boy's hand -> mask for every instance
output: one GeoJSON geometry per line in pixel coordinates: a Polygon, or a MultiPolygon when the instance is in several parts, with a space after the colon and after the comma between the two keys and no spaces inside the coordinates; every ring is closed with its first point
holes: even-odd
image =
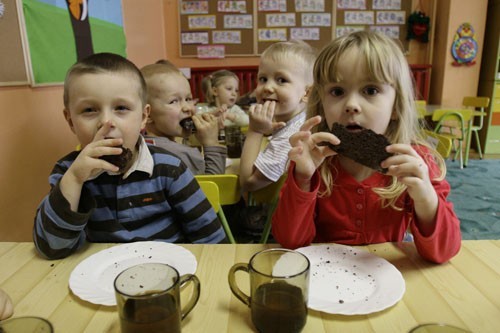
{"type": "Polygon", "coordinates": [[[193,116],[193,120],[195,124],[197,130],[195,135],[199,142],[204,146],[218,146],[219,121],[219,117],[214,116],[213,114],[207,113],[201,113],[193,116]]]}
{"type": "Polygon", "coordinates": [[[123,139],[119,138],[113,139],[104,139],[109,132],[111,125],[107,123],[99,129],[95,136],[93,141],[84,147],[78,156],[67,171],[66,174],[72,178],[77,184],[82,184],[90,178],[103,171],[118,172],[120,168],[106,161],[98,158],[105,155],[121,155],[122,149],[116,146],[123,145],[123,139]]]}
{"type": "Polygon", "coordinates": [[[249,112],[249,130],[255,132],[259,133],[263,135],[270,134],[274,131],[286,126],[286,123],[282,122],[274,122],[273,119],[276,106],[276,101],[267,101],[263,104],[255,104],[250,107],[249,112]]]}
{"type": "Polygon", "coordinates": [[[304,182],[309,181],[315,171],[321,164],[327,156],[335,155],[336,153],[326,146],[318,146],[318,143],[323,142],[328,142],[334,145],[336,145],[340,143],[339,139],[333,134],[326,132],[311,133],[311,129],[322,121],[320,116],[316,116],[305,121],[298,132],[292,135],[289,140],[292,147],[288,154],[290,160],[295,162],[295,178],[304,182]]]}

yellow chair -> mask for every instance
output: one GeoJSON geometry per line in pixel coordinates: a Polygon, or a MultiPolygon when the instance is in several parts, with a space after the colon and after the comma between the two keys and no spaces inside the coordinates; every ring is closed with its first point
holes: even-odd
{"type": "Polygon", "coordinates": [[[214,209],[220,220],[224,230],[230,243],[234,244],[236,243],[222,209],[221,205],[219,188],[215,182],[209,181],[198,181],[200,187],[205,194],[214,209]]]}
{"type": "Polygon", "coordinates": [[[463,168],[464,164],[463,153],[463,142],[467,136],[466,127],[472,116],[472,110],[468,109],[436,109],[432,115],[432,120],[436,122],[434,132],[440,134],[449,138],[454,143],[458,143],[454,147],[455,153],[453,158],[453,162],[456,158],[457,154],[459,154],[460,168],[463,168]]]}
{"type": "Polygon", "coordinates": [[[447,136],[436,133],[429,130],[423,130],[423,135],[426,140],[444,159],[448,158],[451,152],[453,144],[452,140],[447,136]]]}
{"type": "MultiPolygon", "coordinates": [[[[481,146],[479,138],[479,132],[483,126],[484,117],[486,114],[484,110],[489,106],[490,99],[487,97],[478,97],[468,96],[463,98],[463,102],[462,103],[466,108],[470,108],[475,111],[480,111],[481,114],[474,117],[479,119],[478,125],[474,125],[472,121],[470,123],[470,127],[469,131],[474,134],[480,159],[483,158],[481,146]]],[[[465,155],[468,157],[471,143],[472,139],[468,138],[469,142],[467,142],[465,155]]]]}
{"type": "Polygon", "coordinates": [[[272,216],[279,200],[279,194],[282,187],[287,177],[287,174],[283,174],[277,182],[269,184],[265,187],[255,191],[248,193],[248,205],[253,206],[265,204],[268,205],[266,220],[263,232],[261,236],[260,243],[264,244],[267,243],[271,229],[272,223],[272,216]]]}
{"type": "Polygon", "coordinates": [[[426,100],[416,100],[415,103],[416,103],[416,107],[418,114],[418,118],[420,119],[424,119],[427,114],[427,110],[426,107],[427,103],[426,100]]]}
{"type": "MultiPolygon", "coordinates": [[[[229,231],[229,225],[223,210],[222,206],[228,205],[232,205],[238,203],[241,199],[241,189],[239,181],[239,176],[234,174],[217,174],[215,175],[195,175],[195,179],[199,182],[206,181],[215,183],[218,187],[219,191],[219,201],[221,207],[218,214],[224,227],[225,224],[229,231]]],[[[231,243],[235,243],[234,238],[231,233],[232,242],[230,238],[231,243]]]]}

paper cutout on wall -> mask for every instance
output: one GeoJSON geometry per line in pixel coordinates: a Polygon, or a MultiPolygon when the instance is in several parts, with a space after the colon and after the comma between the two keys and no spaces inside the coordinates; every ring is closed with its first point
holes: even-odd
{"type": "Polygon", "coordinates": [[[451,51],[452,55],[455,60],[451,65],[458,66],[464,65],[469,66],[473,65],[476,63],[474,59],[476,58],[478,47],[477,41],[476,41],[474,36],[475,32],[471,24],[467,23],[462,23],[458,29],[451,47],[451,51]]]}

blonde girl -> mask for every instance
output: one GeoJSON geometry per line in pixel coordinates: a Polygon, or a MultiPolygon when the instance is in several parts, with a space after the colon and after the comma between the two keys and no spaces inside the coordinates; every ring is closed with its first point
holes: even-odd
{"type": "Polygon", "coordinates": [[[247,126],[249,122],[249,117],[239,106],[235,104],[239,95],[239,80],[235,73],[228,70],[218,70],[203,78],[202,83],[202,87],[203,93],[207,102],[207,105],[199,105],[197,108],[198,112],[209,112],[218,115],[220,118],[220,123],[221,127],[232,126],[247,126]]]}
{"type": "Polygon", "coordinates": [[[399,46],[391,39],[373,32],[356,32],[333,41],[322,50],[316,61],[313,72],[314,80],[308,104],[308,118],[299,132],[290,137],[291,148],[289,155],[291,162],[287,181],[282,190],[280,202],[273,218],[273,235],[281,245],[292,248],[307,245],[313,242],[336,242],[346,244],[361,244],[402,241],[407,229],[411,230],[417,250],[424,258],[437,263],[447,261],[459,251],[461,239],[459,223],[451,203],[446,200],[451,187],[444,178],[445,166],[442,158],[421,139],[414,99],[412,80],[408,64],[399,46]],[[382,162],[380,167],[389,169],[386,174],[379,173],[335,152],[321,143],[339,144],[340,140],[328,131],[334,123],[339,123],[352,132],[368,129],[385,136],[392,143],[385,149],[393,155],[382,162]]]}

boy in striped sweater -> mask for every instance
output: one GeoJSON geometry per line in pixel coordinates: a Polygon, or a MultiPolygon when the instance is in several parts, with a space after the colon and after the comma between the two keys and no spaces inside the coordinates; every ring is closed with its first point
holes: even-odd
{"type": "Polygon", "coordinates": [[[49,178],[51,189],[37,210],[33,234],[35,245],[39,253],[49,259],[63,258],[71,254],[87,241],[94,242],[129,242],[147,240],[158,240],[168,242],[217,243],[226,242],[225,234],[215,213],[193,176],[179,158],[160,148],[147,145],[140,134],[145,126],[150,107],[146,102],[146,86],[140,71],[133,63],[118,55],[107,53],[93,54],[72,66],[68,72],[64,85],[64,117],[79,140],[82,150],[72,152],[57,162],[49,178]]]}

